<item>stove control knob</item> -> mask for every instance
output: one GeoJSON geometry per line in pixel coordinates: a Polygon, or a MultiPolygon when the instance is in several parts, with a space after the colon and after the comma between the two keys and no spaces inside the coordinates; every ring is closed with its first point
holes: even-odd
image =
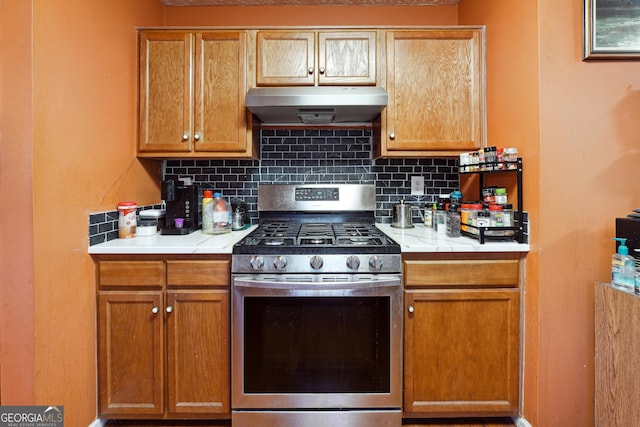
{"type": "Polygon", "coordinates": [[[322,257],[315,255],[310,258],[310,264],[311,268],[315,270],[319,270],[323,266],[324,262],[322,258],[322,257]]]}
{"type": "Polygon", "coordinates": [[[346,264],[349,269],[356,270],[359,268],[360,264],[360,260],[357,256],[351,255],[346,260],[346,264]]]}
{"type": "Polygon", "coordinates": [[[264,266],[264,258],[261,256],[255,256],[251,258],[249,264],[250,262],[251,269],[255,271],[260,270],[262,270],[264,266]]]}
{"type": "Polygon", "coordinates": [[[273,264],[277,271],[278,270],[282,270],[286,267],[287,263],[286,257],[282,256],[278,256],[274,259],[273,264]]]}
{"type": "Polygon", "coordinates": [[[372,256],[369,260],[369,265],[372,270],[381,270],[383,265],[383,259],[379,256],[375,255],[377,256],[372,256]]]}

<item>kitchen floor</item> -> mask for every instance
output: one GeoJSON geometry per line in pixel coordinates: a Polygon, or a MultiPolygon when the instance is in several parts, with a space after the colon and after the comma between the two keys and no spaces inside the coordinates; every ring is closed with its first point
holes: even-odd
{"type": "MultiPolygon", "coordinates": [[[[470,419],[466,420],[454,419],[443,419],[426,421],[408,420],[403,423],[403,427],[514,427],[515,423],[510,418],[493,418],[489,419],[470,419]]],[[[112,420],[106,425],[113,427],[193,427],[212,427],[231,426],[230,421],[191,421],[187,422],[181,421],[145,421],[135,420],[131,421],[121,420],[112,420]]]]}

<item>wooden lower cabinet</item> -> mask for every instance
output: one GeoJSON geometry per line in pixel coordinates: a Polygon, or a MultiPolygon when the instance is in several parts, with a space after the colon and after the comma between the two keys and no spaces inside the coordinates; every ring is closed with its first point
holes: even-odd
{"type": "Polygon", "coordinates": [[[230,418],[230,259],[209,260],[176,260],[177,271],[172,271],[172,260],[150,258],[140,261],[105,259],[98,261],[98,414],[101,418],[128,419],[230,418]],[[198,267],[218,272],[207,285],[200,275],[190,274],[198,267]],[[145,271],[144,278],[130,272],[145,271]]]}
{"type": "Polygon", "coordinates": [[[172,307],[172,311],[166,320],[167,336],[167,370],[168,412],[174,414],[201,414],[228,413],[230,409],[230,385],[229,294],[229,290],[193,291],[167,291],[167,307],[172,307]]]}
{"type": "Polygon", "coordinates": [[[164,410],[164,353],[163,314],[159,308],[163,306],[162,291],[110,291],[98,293],[98,368],[99,414],[104,415],[135,414],[142,415],[161,415],[164,410]]]}
{"type": "Polygon", "coordinates": [[[430,259],[429,255],[420,256],[414,254],[412,259],[404,260],[405,295],[404,344],[404,397],[403,408],[406,417],[426,418],[441,417],[516,416],[519,408],[520,313],[519,260],[514,257],[486,259],[478,258],[430,259]],[[475,276],[468,271],[476,271],[475,276]]]}

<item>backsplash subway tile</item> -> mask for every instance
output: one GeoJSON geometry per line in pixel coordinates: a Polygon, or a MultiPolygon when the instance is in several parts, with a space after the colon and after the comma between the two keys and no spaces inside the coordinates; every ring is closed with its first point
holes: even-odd
{"type": "MultiPolygon", "coordinates": [[[[258,183],[306,184],[317,183],[345,183],[376,184],[376,222],[391,223],[392,207],[402,199],[421,204],[434,202],[439,194],[451,192],[459,188],[459,179],[457,171],[458,160],[441,158],[423,159],[372,159],[371,129],[262,129],[261,134],[261,160],[168,160],[163,162],[163,179],[191,178],[202,190],[207,189],[218,191],[229,201],[243,201],[247,204],[253,224],[258,222],[257,201],[258,183]],[[411,176],[424,176],[426,195],[410,196],[411,176]]],[[[90,245],[117,238],[117,210],[89,215],[89,233],[90,245]]]]}
{"type": "Polygon", "coordinates": [[[422,203],[433,203],[441,193],[449,193],[458,189],[457,159],[372,159],[371,129],[264,129],[261,133],[261,160],[167,160],[164,166],[164,179],[175,179],[189,177],[203,189],[219,190],[227,200],[241,200],[247,203],[253,222],[257,222],[257,188],[259,183],[307,184],[314,183],[350,183],[375,184],[377,195],[376,220],[380,222],[391,222],[392,206],[404,198],[408,201],[422,203]],[[410,186],[411,176],[424,175],[426,194],[422,196],[410,196],[410,186]]]}

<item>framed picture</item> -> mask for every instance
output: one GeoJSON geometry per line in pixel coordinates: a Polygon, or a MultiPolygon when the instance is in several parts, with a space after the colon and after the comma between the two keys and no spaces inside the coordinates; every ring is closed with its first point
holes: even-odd
{"type": "Polygon", "coordinates": [[[583,45],[583,59],[640,59],[640,0],[584,0],[583,14],[584,18],[583,45]]]}

